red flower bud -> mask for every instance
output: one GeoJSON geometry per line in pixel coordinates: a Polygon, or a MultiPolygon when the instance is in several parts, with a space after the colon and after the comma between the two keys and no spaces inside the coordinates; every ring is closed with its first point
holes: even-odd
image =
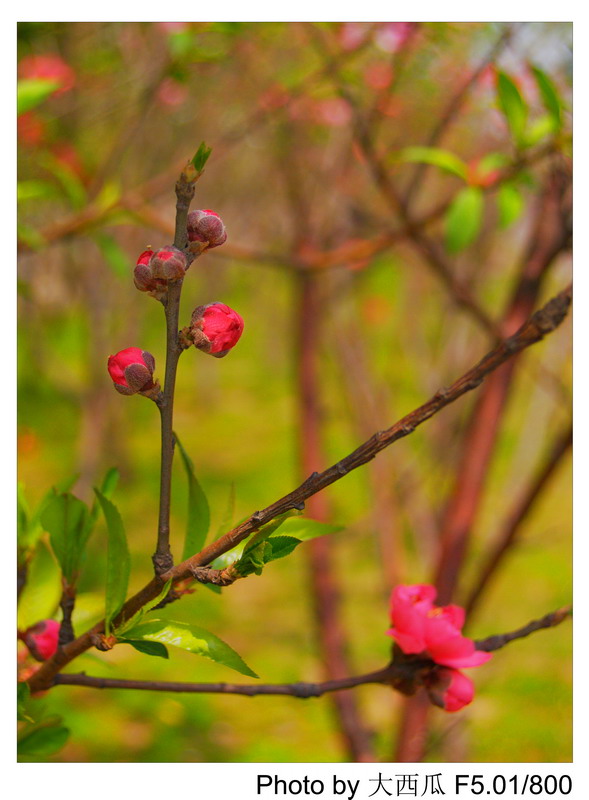
{"type": "Polygon", "coordinates": [[[55,652],[57,648],[60,628],[60,623],[51,619],[47,619],[36,624],[28,628],[22,636],[22,638],[34,658],[38,661],[44,661],[50,658],[55,652]]]}
{"type": "Polygon", "coordinates": [[[197,348],[218,358],[225,356],[235,346],[242,334],[244,325],[243,320],[239,314],[225,304],[219,302],[197,307],[192,314],[190,330],[193,342],[197,348]]]}
{"type": "Polygon", "coordinates": [[[166,296],[169,281],[183,278],[186,270],[186,256],[175,247],[171,246],[157,251],[147,250],[139,255],[134,272],[134,284],[139,290],[147,292],[160,301],[166,296]]]}
{"type": "Polygon", "coordinates": [[[149,263],[149,266],[155,279],[167,281],[174,280],[178,280],[184,277],[187,263],[185,254],[171,245],[170,247],[162,248],[153,254],[149,263]]]}
{"type": "Polygon", "coordinates": [[[154,388],[153,377],[153,372],[155,368],[155,361],[152,355],[148,352],[135,347],[122,350],[115,355],[108,358],[108,370],[114,384],[114,388],[122,394],[131,395],[140,392],[145,392],[154,388]]]}
{"type": "Polygon", "coordinates": [[[197,241],[207,243],[209,248],[220,246],[226,241],[227,237],[224,224],[219,216],[215,211],[208,210],[196,210],[189,213],[187,223],[187,235],[190,242],[197,241]]]}
{"type": "Polygon", "coordinates": [[[472,681],[460,671],[447,668],[435,668],[428,677],[425,685],[430,699],[433,704],[449,712],[455,712],[472,702],[474,695],[474,687],[472,681]]]}

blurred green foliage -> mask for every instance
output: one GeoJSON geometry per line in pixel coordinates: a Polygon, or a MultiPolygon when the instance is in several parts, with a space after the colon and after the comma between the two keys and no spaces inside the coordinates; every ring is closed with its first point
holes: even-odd
{"type": "MultiPolygon", "coordinates": [[[[435,152],[424,153],[427,138],[461,81],[475,69],[504,31],[497,23],[422,23],[411,33],[387,23],[24,23],[19,25],[19,62],[45,54],[57,55],[73,69],[76,83],[66,91],[36,94],[19,120],[20,267],[19,272],[19,473],[29,509],[37,508],[49,488],[75,474],[74,494],[88,504],[107,469],[117,466],[121,482],[113,496],[128,532],[131,593],[150,579],[157,524],[159,473],[159,419],[153,403],[114,393],[106,369],[107,356],[131,345],[153,352],[160,380],[164,369],[164,319],[160,305],[134,288],[130,269],[141,250],[169,243],[173,235],[175,178],[202,140],[213,147],[193,204],[220,212],[229,232],[228,243],[197,260],[186,278],[180,318],[188,322],[193,307],[220,299],[245,317],[245,335],[227,358],[219,361],[190,349],[180,360],[174,424],[210,506],[210,531],[221,531],[293,489],[301,479],[296,335],[300,288],[296,265],[324,252],[389,233],[397,223],[379,196],[353,137],[351,102],[372,117],[378,149],[401,188],[407,189],[417,163],[428,162],[414,199],[417,217],[445,201],[451,212],[431,229],[452,256],[452,267],[496,319],[512,291],[544,167],[531,164],[498,190],[485,182],[485,156],[500,154],[488,171],[548,145],[567,157],[570,150],[570,25],[520,24],[496,59],[498,85],[488,69],[474,83],[435,152]],[[333,79],[334,64],[345,84],[345,94],[333,79]]],[[[377,430],[385,428],[470,367],[490,347],[488,335],[457,308],[414,250],[403,242],[319,271],[321,419],[327,467],[377,430]]],[[[67,761],[337,761],[344,758],[329,699],[181,695],[59,687],[25,703],[34,720],[62,718],[71,735],[64,749],[52,749],[64,728],[59,722],[30,736],[28,757],[67,761]]],[[[380,456],[380,477],[367,465],[328,488],[332,523],[344,529],[332,535],[352,659],[359,673],[379,668],[389,659],[388,612],[390,573],[383,569],[383,529],[394,530],[398,557],[391,569],[406,584],[429,580],[435,559],[437,527],[460,455],[461,436],[474,400],[467,396],[380,456]],[[391,499],[390,518],[378,520],[372,512],[383,480],[391,499]]],[[[432,710],[428,761],[568,761],[571,756],[571,631],[567,623],[508,646],[476,675],[475,703],[455,717],[432,710]]],[[[304,542],[292,555],[216,594],[199,586],[157,616],[211,631],[234,648],[263,682],[321,681],[304,542]]],[[[503,420],[457,601],[464,599],[509,510],[570,414],[570,339],[568,324],[525,355],[503,420]]],[[[495,576],[467,632],[475,638],[508,631],[569,602],[571,593],[570,474],[565,461],[522,526],[518,541],[495,576]]],[[[129,646],[85,653],[67,669],[96,675],[180,681],[233,681],[231,670],[173,647],[168,658],[148,658],[129,646]]],[[[57,612],[60,573],[42,529],[18,612],[21,629],[57,612]]],[[[89,539],[73,622],[78,634],[103,616],[108,534],[102,518],[89,539]]],[[[381,686],[365,686],[356,691],[381,759],[389,760],[403,698],[381,686]]],[[[183,550],[188,506],[200,497],[177,456],[172,511],[172,550],[178,559],[183,550]]],[[[543,285],[544,300],[567,281],[568,259],[559,257],[543,285]]]]}

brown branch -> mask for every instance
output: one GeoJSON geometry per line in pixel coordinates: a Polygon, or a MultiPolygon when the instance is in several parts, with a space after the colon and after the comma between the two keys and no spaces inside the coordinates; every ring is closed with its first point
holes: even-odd
{"type": "MultiPolygon", "coordinates": [[[[287,684],[247,684],[174,682],[108,678],[88,676],[84,673],[55,675],[52,686],[65,685],[104,689],[109,688],[187,693],[235,694],[244,696],[283,695],[306,699],[370,684],[385,684],[399,690],[408,685],[417,685],[435,665],[429,658],[412,657],[407,660],[394,661],[385,668],[365,674],[317,683],[300,682],[287,684]]],[[[512,632],[488,637],[475,642],[476,648],[488,652],[495,651],[518,639],[523,638],[539,630],[558,625],[572,614],[571,605],[550,613],[512,632]]]]}
{"type": "Polygon", "coordinates": [[[489,553],[478,576],[465,605],[465,609],[469,620],[491,578],[506,555],[513,545],[523,522],[527,517],[532,507],[572,444],[572,427],[570,427],[559,436],[553,446],[547,459],[531,483],[517,500],[489,553]]]}
{"type": "Polygon", "coordinates": [[[548,614],[538,620],[532,621],[526,625],[512,632],[488,637],[484,639],[475,641],[475,645],[476,649],[490,652],[500,649],[507,644],[515,640],[526,637],[539,630],[556,626],[572,615],[572,607],[568,605],[548,614]]]}
{"type": "MultiPolygon", "coordinates": [[[[305,500],[340,479],[349,472],[374,458],[382,449],[413,432],[416,427],[468,392],[479,386],[486,377],[518,353],[541,339],[560,325],[566,316],[572,299],[572,287],[568,287],[530,317],[515,334],[499,344],[448,388],[438,391],[428,402],[411,412],[389,428],[377,433],[346,457],[321,473],[314,473],[301,486],[261,511],[257,511],[241,524],[198,553],[161,576],[157,576],[127,601],[114,623],[116,625],[129,618],[150,600],[157,596],[168,579],[178,581],[191,577],[195,568],[207,565],[217,557],[230,550],[263,525],[281,514],[294,508],[300,509],[305,500]]],[[[54,676],[64,666],[93,645],[92,636],[103,631],[105,623],[101,622],[73,642],[61,649],[30,678],[29,683],[32,693],[49,688],[54,676]]]]}

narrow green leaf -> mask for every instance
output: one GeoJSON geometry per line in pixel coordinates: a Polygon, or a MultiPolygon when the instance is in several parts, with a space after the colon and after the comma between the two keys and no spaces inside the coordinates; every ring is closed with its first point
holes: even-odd
{"type": "Polygon", "coordinates": [[[49,153],[45,153],[38,157],[38,162],[56,178],[72,206],[76,209],[80,209],[86,205],[88,197],[86,189],[79,177],[70,166],[61,161],[49,153]]]}
{"type": "Polygon", "coordinates": [[[64,576],[68,583],[73,584],[80,565],[81,559],[88,536],[86,529],[88,510],[83,502],[70,493],[55,494],[50,497],[41,515],[41,522],[44,528],[49,532],[51,545],[62,570],[64,576]]]}
{"type": "Polygon", "coordinates": [[[98,232],[94,234],[94,238],[100,249],[101,253],[107,264],[115,275],[122,278],[127,278],[130,272],[131,266],[131,261],[126,253],[113,236],[102,232],[98,232]]]}
{"type": "Polygon", "coordinates": [[[232,524],[235,513],[236,495],[235,484],[231,483],[228,496],[226,508],[217,532],[217,538],[218,538],[233,528],[232,524]]]}
{"type": "Polygon", "coordinates": [[[464,180],[467,180],[468,169],[467,164],[454,154],[441,148],[421,146],[413,146],[402,149],[397,159],[404,162],[423,163],[433,165],[464,180]]]}
{"type": "Polygon", "coordinates": [[[556,126],[553,116],[547,114],[542,116],[527,128],[522,138],[522,144],[526,147],[532,147],[555,132],[556,126]]]}
{"type": "Polygon", "coordinates": [[[527,105],[523,99],[520,92],[515,83],[506,73],[499,71],[497,75],[497,87],[498,103],[499,107],[505,116],[509,127],[516,144],[520,144],[523,135],[528,113],[527,105]]]}
{"type": "Polygon", "coordinates": [[[445,242],[447,250],[453,254],[460,252],[473,242],[479,233],[482,222],[484,204],[483,191],[478,187],[465,187],[455,197],[446,214],[445,242]]]}
{"type": "Polygon", "coordinates": [[[251,677],[258,677],[245,663],[241,657],[227,644],[213,634],[197,626],[184,622],[164,620],[151,620],[141,623],[127,632],[126,638],[136,641],[140,640],[158,642],[167,645],[171,645],[208,658],[251,677]]]}
{"type": "Polygon", "coordinates": [[[166,596],[172,584],[172,579],[170,579],[164,586],[158,595],[150,601],[149,601],[135,614],[127,620],[124,623],[113,630],[113,634],[118,637],[137,625],[149,611],[158,605],[166,596]]]}
{"type": "Polygon", "coordinates": [[[182,558],[184,560],[197,553],[202,549],[210,526],[210,512],[207,498],[195,476],[192,462],[175,433],[174,435],[182,458],[188,481],[188,497],[187,526],[182,558]]]}
{"type": "Polygon", "coordinates": [[[499,152],[492,152],[483,156],[478,162],[476,171],[478,176],[483,178],[487,176],[491,173],[506,167],[511,163],[509,158],[506,154],[499,152]]]}
{"type": "Polygon", "coordinates": [[[291,553],[301,542],[301,540],[291,536],[278,536],[274,537],[271,537],[267,542],[271,549],[269,555],[266,556],[265,563],[285,557],[291,553]]]}
{"type": "Polygon", "coordinates": [[[24,630],[40,620],[55,617],[62,591],[61,578],[61,572],[55,559],[44,542],[40,540],[37,544],[28,565],[27,582],[20,596],[18,606],[18,628],[24,630]]]}
{"type": "Polygon", "coordinates": [[[199,173],[203,171],[205,165],[213,149],[207,146],[203,140],[200,145],[197,151],[192,160],[192,164],[199,173]]]}
{"type": "Polygon", "coordinates": [[[557,90],[551,79],[538,67],[532,65],[532,71],[538,87],[542,100],[544,106],[552,118],[554,123],[554,128],[557,132],[561,126],[562,120],[561,116],[562,112],[562,103],[557,90]]]}
{"type": "Polygon", "coordinates": [[[119,643],[127,643],[140,652],[152,656],[161,657],[169,660],[169,654],[167,648],[162,643],[154,641],[147,641],[124,639],[118,639],[119,643]]]}
{"type": "MultiPolygon", "coordinates": [[[[118,469],[114,467],[107,470],[100,487],[100,491],[107,499],[111,499],[114,492],[120,476],[118,469]]],[[[95,498],[90,511],[88,522],[88,536],[94,528],[100,512],[100,506],[97,498],[95,498]]]]}
{"type": "Polygon", "coordinates": [[[507,228],[518,219],[522,212],[524,207],[524,200],[518,188],[513,183],[505,183],[498,189],[497,199],[499,214],[499,223],[502,228],[507,228]]]}
{"type": "Polygon", "coordinates": [[[26,705],[30,696],[30,691],[28,686],[23,680],[17,684],[17,721],[35,722],[33,720],[26,711],[26,705]]]}
{"type": "Polygon", "coordinates": [[[18,737],[17,751],[19,756],[48,756],[53,754],[63,747],[69,736],[69,730],[61,724],[61,717],[48,717],[48,718],[32,725],[25,727],[18,737]]]}
{"type": "Polygon", "coordinates": [[[328,523],[326,523],[311,519],[302,517],[294,517],[285,520],[282,526],[281,534],[286,534],[294,537],[301,541],[306,541],[320,536],[339,532],[343,530],[345,526],[328,523]]]}
{"type": "Polygon", "coordinates": [[[46,244],[46,240],[36,227],[17,222],[17,235],[19,240],[32,250],[37,251],[42,249],[46,244]]]}
{"type": "Polygon", "coordinates": [[[17,114],[20,115],[36,107],[51,95],[61,84],[57,81],[48,79],[36,78],[20,80],[17,86],[17,114]]]}
{"type": "Polygon", "coordinates": [[[106,521],[108,537],[105,612],[105,634],[109,635],[111,622],[123,606],[127,591],[130,572],[130,557],[123,523],[119,512],[115,505],[95,488],[96,495],[99,501],[106,521]]]}
{"type": "Polygon", "coordinates": [[[17,202],[24,202],[32,200],[40,200],[55,197],[57,191],[55,186],[47,181],[32,179],[19,181],[17,185],[17,202]]]}

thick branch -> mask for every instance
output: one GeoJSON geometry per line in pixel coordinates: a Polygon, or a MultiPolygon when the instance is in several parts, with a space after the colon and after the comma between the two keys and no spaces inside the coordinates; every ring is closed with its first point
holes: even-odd
{"type": "MultiPolygon", "coordinates": [[[[440,390],[425,404],[404,417],[389,429],[377,433],[344,459],[321,473],[314,473],[299,487],[262,511],[255,512],[245,521],[194,556],[178,565],[161,576],[157,576],[135,595],[128,600],[114,623],[116,625],[131,616],[160,592],[167,579],[177,581],[190,577],[195,568],[207,565],[218,556],[230,550],[256,530],[282,513],[301,506],[306,499],[341,478],[350,471],[374,458],[377,453],[395,441],[408,435],[418,426],[452,402],[478,386],[485,377],[522,350],[538,341],[561,324],[567,313],[572,299],[572,287],[569,287],[551,300],[528,320],[516,333],[494,348],[478,363],[447,389],[440,390]]],[[[68,663],[91,647],[93,635],[103,632],[103,621],[71,643],[62,648],[27,681],[33,693],[50,687],[57,672],[68,663]]]]}

